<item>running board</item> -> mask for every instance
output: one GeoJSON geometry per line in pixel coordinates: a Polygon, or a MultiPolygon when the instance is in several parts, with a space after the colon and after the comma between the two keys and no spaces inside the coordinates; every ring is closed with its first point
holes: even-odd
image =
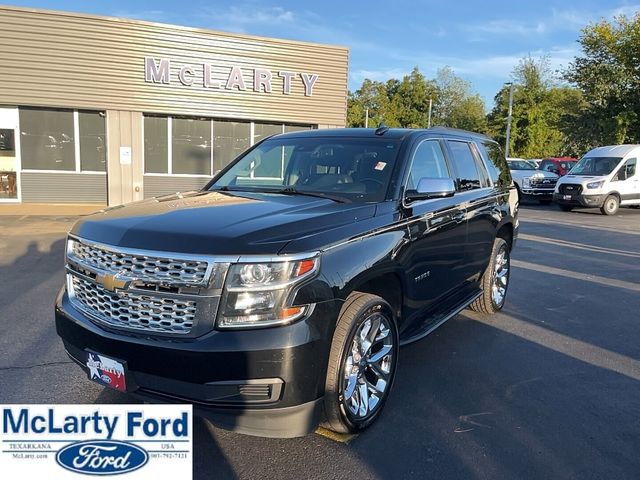
{"type": "Polygon", "coordinates": [[[479,290],[458,306],[452,310],[441,319],[432,325],[428,327],[425,331],[400,341],[400,346],[404,346],[420,340],[427,336],[447,321],[461,312],[483,294],[482,290],[479,290]]]}

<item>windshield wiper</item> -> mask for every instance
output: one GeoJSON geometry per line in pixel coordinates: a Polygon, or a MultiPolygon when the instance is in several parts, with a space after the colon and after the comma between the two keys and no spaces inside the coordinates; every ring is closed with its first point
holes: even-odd
{"type": "Polygon", "coordinates": [[[290,195],[297,195],[315,197],[328,199],[340,203],[347,203],[351,201],[347,198],[340,196],[329,194],[323,192],[309,191],[304,191],[299,190],[292,186],[288,186],[278,190],[265,190],[265,192],[272,193],[290,195]]]}
{"type": "Polygon", "coordinates": [[[280,189],[263,188],[252,186],[248,186],[245,188],[239,188],[226,186],[222,186],[213,190],[214,191],[234,192],[257,193],[265,193],[289,195],[297,195],[328,199],[340,203],[349,203],[352,201],[345,197],[330,194],[322,192],[310,191],[301,191],[292,186],[288,186],[280,189]]]}

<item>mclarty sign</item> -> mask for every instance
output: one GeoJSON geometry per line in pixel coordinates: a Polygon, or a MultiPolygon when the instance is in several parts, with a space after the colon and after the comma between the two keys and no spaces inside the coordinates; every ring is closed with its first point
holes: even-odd
{"type": "Polygon", "coordinates": [[[314,88],[320,76],[314,73],[281,70],[274,72],[268,69],[256,67],[250,68],[243,68],[237,65],[216,65],[208,63],[203,63],[196,65],[175,65],[170,59],[162,58],[145,57],[144,61],[145,69],[145,81],[150,83],[165,84],[170,85],[177,76],[177,81],[184,86],[219,90],[222,89],[232,91],[249,91],[287,95],[301,93],[307,96],[312,96],[314,88]]]}
{"type": "Polygon", "coordinates": [[[1,407],[0,426],[0,470],[3,478],[41,478],[74,479],[84,476],[105,476],[128,473],[127,478],[133,479],[192,478],[192,405],[8,405],[1,407]]]}

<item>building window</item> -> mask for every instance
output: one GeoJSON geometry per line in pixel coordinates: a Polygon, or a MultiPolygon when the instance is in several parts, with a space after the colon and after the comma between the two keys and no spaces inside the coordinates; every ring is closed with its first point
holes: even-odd
{"type": "Polygon", "coordinates": [[[244,151],[251,146],[251,124],[248,122],[214,121],[213,122],[213,169],[214,173],[222,169],[244,151]]]}
{"type": "Polygon", "coordinates": [[[79,111],[78,116],[78,123],[80,154],[80,166],[82,171],[97,171],[102,172],[106,171],[106,146],[105,123],[105,114],[102,112],[79,111]]]}
{"type": "Polygon", "coordinates": [[[273,135],[283,133],[283,124],[256,123],[254,127],[254,139],[253,144],[257,143],[267,137],[273,135]]]}
{"type": "Polygon", "coordinates": [[[285,133],[292,132],[308,130],[310,130],[313,128],[309,126],[297,125],[285,125],[284,128],[285,133]]]}
{"type": "Polygon", "coordinates": [[[168,173],[168,121],[167,117],[148,116],[144,116],[144,165],[145,173],[168,173]]]}
{"type": "MultiPolygon", "coordinates": [[[[200,176],[209,176],[225,167],[252,145],[271,135],[302,130],[310,130],[312,126],[262,123],[254,123],[252,136],[252,122],[198,118],[144,115],[144,174],[178,174],[200,176]]],[[[252,173],[253,178],[262,177],[267,179],[282,178],[290,153],[281,149],[269,153],[281,157],[280,168],[275,168],[275,163],[267,167],[270,162],[265,162],[265,166],[258,165],[252,173]]]]}
{"type": "MultiPolygon", "coordinates": [[[[278,149],[273,149],[265,154],[265,159],[253,171],[253,178],[282,178],[284,161],[284,152],[282,148],[278,149]],[[280,157],[280,162],[274,161],[270,158],[266,157],[280,157]]],[[[283,124],[270,124],[256,123],[254,127],[254,143],[257,143],[267,137],[273,135],[283,133],[283,124]]]]}
{"type": "Polygon", "coordinates": [[[172,153],[173,165],[172,172],[178,174],[207,175],[211,175],[211,121],[206,119],[184,118],[174,118],[172,122],[172,153]]]}
{"type": "Polygon", "coordinates": [[[23,169],[34,169],[68,171],[76,171],[75,156],[74,117],[72,110],[51,110],[32,108],[19,108],[21,153],[23,169]]]}
{"type": "Polygon", "coordinates": [[[105,126],[105,113],[96,111],[82,111],[20,107],[19,111],[22,169],[78,172],[83,171],[106,172],[107,152],[105,126]]]}

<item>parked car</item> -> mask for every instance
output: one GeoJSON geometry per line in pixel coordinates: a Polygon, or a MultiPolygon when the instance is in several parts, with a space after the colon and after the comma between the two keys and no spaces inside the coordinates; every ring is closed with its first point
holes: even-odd
{"type": "Polygon", "coordinates": [[[517,195],[498,144],[486,136],[450,129],[379,129],[310,130],[276,135],[261,141],[228,165],[201,191],[166,196],[107,209],[76,222],[66,243],[66,280],[55,305],[56,328],[70,357],[95,381],[153,402],[193,402],[195,411],[222,427],[254,435],[284,437],[306,435],[320,423],[338,432],[360,432],[380,416],[394,381],[400,346],[423,338],[466,307],[490,315],[504,307],[510,276],[510,254],[518,235],[517,195]],[[258,169],[272,171],[272,165],[283,166],[282,178],[259,179],[253,174],[258,169]]]}
{"type": "Polygon", "coordinates": [[[554,157],[550,158],[544,158],[539,165],[537,169],[550,172],[557,174],[558,176],[562,176],[566,175],[577,162],[577,159],[569,157],[554,157]]]}
{"type": "Polygon", "coordinates": [[[517,190],[519,199],[537,199],[542,205],[551,204],[554,190],[559,175],[547,171],[537,170],[531,162],[523,159],[513,158],[508,158],[507,161],[512,178],[517,190]]]}
{"type": "Polygon", "coordinates": [[[569,211],[576,207],[598,207],[604,215],[614,215],[621,206],[640,207],[640,176],[637,172],[637,160],[640,156],[640,145],[618,145],[612,146],[598,147],[588,152],[572,169],[569,174],[561,178],[556,187],[553,200],[558,203],[562,210],[569,211]]]}

